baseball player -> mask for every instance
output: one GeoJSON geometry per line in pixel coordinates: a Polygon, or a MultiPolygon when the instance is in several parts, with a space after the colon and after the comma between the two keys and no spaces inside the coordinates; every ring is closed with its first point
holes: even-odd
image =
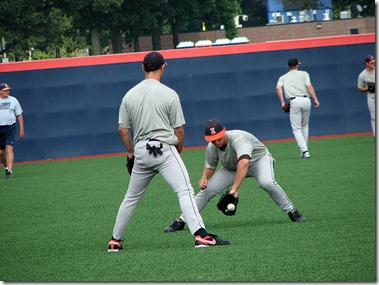
{"type": "Polygon", "coordinates": [[[295,58],[290,58],[288,61],[288,65],[289,71],[280,77],[277,83],[276,90],[282,108],[286,107],[283,94],[283,87],[284,89],[285,99],[290,102],[290,121],[293,133],[300,151],[300,158],[311,158],[308,149],[309,123],[311,108],[311,102],[310,97],[312,97],[314,101],[314,107],[317,108],[321,105],[318,100],[314,89],[311,83],[309,74],[305,71],[299,71],[298,67],[301,63],[295,58]]]}
{"type": "Polygon", "coordinates": [[[376,96],[375,85],[375,58],[371,55],[367,55],[365,58],[365,62],[366,68],[359,74],[358,79],[358,91],[363,93],[367,93],[367,102],[370,115],[371,119],[371,125],[374,138],[375,138],[375,100],[376,96]]]}
{"type": "Polygon", "coordinates": [[[14,154],[13,148],[16,131],[16,120],[19,125],[19,138],[22,139],[24,138],[24,125],[21,105],[18,100],[14,97],[9,95],[11,90],[8,84],[2,82],[0,85],[0,158],[3,165],[5,169],[5,178],[11,178],[13,174],[14,154]]]}
{"type": "MultiPolygon", "coordinates": [[[[240,130],[231,130],[227,131],[220,121],[214,119],[207,122],[205,126],[205,140],[209,142],[206,149],[205,164],[202,176],[198,184],[200,189],[195,198],[196,203],[199,211],[203,210],[209,201],[216,195],[220,193],[226,188],[231,186],[230,194],[237,198],[240,185],[245,178],[252,177],[256,179],[260,186],[282,210],[288,214],[290,219],[294,222],[305,222],[306,218],[295,208],[283,190],[276,181],[274,177],[274,161],[266,146],[262,143],[253,135],[247,132],[240,130]],[[216,171],[219,162],[221,163],[221,167],[216,171]]],[[[179,219],[177,219],[169,226],[165,228],[164,232],[171,232],[182,230],[187,222],[185,215],[182,214],[179,219]]]]}
{"type": "Polygon", "coordinates": [[[145,74],[145,79],[125,94],[119,110],[119,133],[124,144],[128,151],[129,159],[135,159],[131,174],[129,185],[124,199],[120,205],[113,231],[113,235],[108,246],[108,251],[116,252],[122,249],[121,238],[128,225],[134,211],[136,207],[154,176],[159,173],[177,195],[181,209],[189,226],[191,232],[195,237],[195,247],[202,247],[224,245],[231,244],[227,241],[222,240],[207,232],[202,218],[196,205],[194,193],[187,170],[180,156],[184,140],[184,127],[185,121],[182,110],[179,97],[176,92],[160,82],[166,66],[166,62],[161,54],[157,52],[151,52],[145,56],[142,67],[145,74]],[[133,129],[134,137],[132,142],[130,129],[133,129]]]}

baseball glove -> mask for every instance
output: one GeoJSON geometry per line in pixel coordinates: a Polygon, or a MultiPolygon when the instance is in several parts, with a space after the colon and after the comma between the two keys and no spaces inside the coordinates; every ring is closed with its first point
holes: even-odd
{"type": "Polygon", "coordinates": [[[134,156],[130,159],[127,155],[126,163],[126,167],[129,174],[131,175],[134,164],[134,158],[135,160],[134,156]]]}
{"type": "Polygon", "coordinates": [[[368,91],[371,93],[375,93],[375,83],[373,82],[369,82],[368,84],[367,82],[368,91]]]}
{"type": "Polygon", "coordinates": [[[235,215],[237,210],[237,206],[239,199],[230,194],[229,195],[229,191],[223,192],[217,204],[217,207],[224,215],[231,216],[235,215]],[[229,211],[226,207],[230,204],[234,204],[235,205],[235,209],[233,211],[229,211]]]}
{"type": "Polygon", "coordinates": [[[285,113],[289,113],[290,111],[290,103],[286,103],[282,108],[282,109],[285,113]]]}

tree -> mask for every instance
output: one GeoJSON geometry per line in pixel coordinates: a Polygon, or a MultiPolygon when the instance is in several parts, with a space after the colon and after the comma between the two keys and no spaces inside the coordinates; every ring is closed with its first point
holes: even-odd
{"type": "Polygon", "coordinates": [[[61,54],[61,48],[65,56],[73,56],[77,50],[85,44],[85,40],[72,26],[72,19],[64,14],[59,8],[54,6],[54,2],[45,0],[40,1],[26,0],[15,0],[11,1],[1,0],[0,3],[1,7],[0,14],[0,35],[6,40],[6,48],[4,51],[11,61],[27,60],[29,56],[29,51],[33,51],[33,59],[53,58],[61,54]]]}
{"type": "Polygon", "coordinates": [[[196,1],[176,0],[168,0],[167,10],[165,14],[168,22],[170,26],[173,39],[173,46],[175,47],[180,43],[179,36],[180,32],[184,31],[191,19],[192,19],[199,14],[198,6],[196,1]]]}
{"type": "Polygon", "coordinates": [[[266,25],[268,21],[267,16],[267,11],[266,0],[242,0],[241,4],[242,14],[246,14],[248,16],[248,20],[247,21],[243,23],[243,26],[249,27],[258,26],[262,26],[266,25]]]}
{"type": "MultiPolygon", "coordinates": [[[[101,44],[101,37],[103,30],[108,31],[109,23],[112,23],[115,13],[117,14],[124,0],[109,0],[105,1],[101,0],[66,0],[62,1],[56,0],[64,11],[72,15],[74,24],[79,30],[90,31],[91,38],[92,54],[95,55],[99,55],[102,53],[101,44]]],[[[106,44],[109,44],[108,40],[106,44]]]]}
{"type": "Polygon", "coordinates": [[[334,0],[332,1],[333,7],[333,15],[335,19],[339,19],[340,13],[342,11],[346,11],[350,9],[352,17],[355,18],[359,16],[368,17],[375,17],[375,1],[369,0],[334,0]],[[362,12],[358,11],[357,7],[359,4],[362,9],[362,12]]]}

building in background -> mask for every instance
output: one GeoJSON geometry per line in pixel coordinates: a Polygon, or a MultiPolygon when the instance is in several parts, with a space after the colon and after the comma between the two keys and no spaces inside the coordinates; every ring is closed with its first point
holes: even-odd
{"type": "Polygon", "coordinates": [[[304,9],[304,1],[300,0],[296,1],[274,0],[267,0],[267,16],[269,25],[282,24],[287,24],[303,22],[322,21],[327,21],[332,20],[333,16],[332,4],[332,0],[310,0],[306,1],[307,7],[311,7],[313,8],[304,9]]]}

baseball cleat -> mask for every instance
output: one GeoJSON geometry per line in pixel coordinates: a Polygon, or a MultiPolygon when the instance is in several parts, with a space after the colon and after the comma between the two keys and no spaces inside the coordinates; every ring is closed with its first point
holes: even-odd
{"type": "Polygon", "coordinates": [[[308,151],[305,151],[301,153],[300,158],[310,158],[310,155],[308,151]]]}
{"type": "Polygon", "coordinates": [[[8,170],[6,170],[6,178],[11,178],[12,176],[12,172],[8,170]]]}
{"type": "Polygon", "coordinates": [[[183,221],[179,218],[179,219],[174,220],[174,222],[169,226],[165,228],[164,232],[173,232],[181,230],[183,230],[185,225],[185,222],[183,221]]]}
{"type": "Polygon", "coordinates": [[[297,210],[296,209],[292,210],[292,211],[288,213],[290,219],[294,222],[305,222],[306,220],[306,218],[297,210]]]}
{"type": "Polygon", "coordinates": [[[210,234],[209,234],[204,238],[203,238],[199,235],[195,237],[195,246],[196,248],[203,247],[215,246],[224,245],[229,245],[230,243],[230,242],[225,240],[219,239],[216,235],[210,234]]]}
{"type": "Polygon", "coordinates": [[[123,247],[121,243],[121,240],[112,239],[109,241],[108,248],[108,252],[118,252],[118,251],[123,249],[123,247]]]}

